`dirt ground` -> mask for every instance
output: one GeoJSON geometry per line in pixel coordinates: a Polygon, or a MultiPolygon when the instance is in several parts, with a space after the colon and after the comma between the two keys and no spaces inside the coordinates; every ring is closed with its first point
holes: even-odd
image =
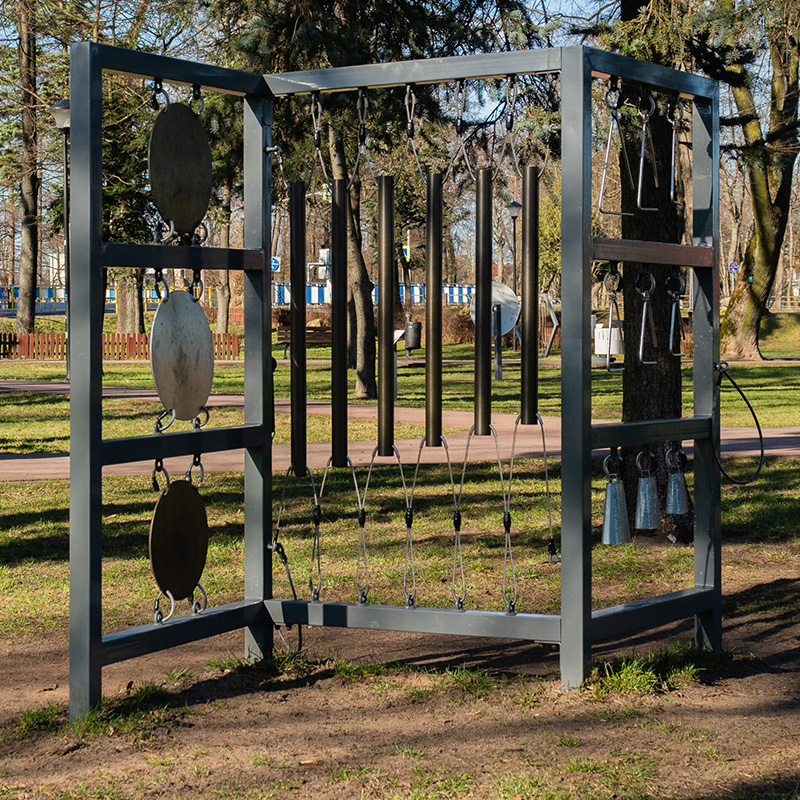
{"type": "MultiPolygon", "coordinates": [[[[104,695],[115,698],[117,713],[90,729],[76,730],[48,706],[67,703],[68,668],[66,636],[6,643],[0,652],[0,798],[78,797],[95,798],[473,798],[800,798],[800,554],[794,550],[780,557],[773,553],[753,570],[739,569],[726,586],[725,646],[730,655],[717,658],[696,682],[642,693],[561,692],[557,679],[558,649],[546,645],[366,631],[305,630],[306,652],[312,665],[275,675],[262,668],[238,669],[229,654],[240,652],[241,634],[233,634],[109,667],[104,672],[104,695]],[[25,731],[21,709],[43,709],[50,729],[25,731]]],[[[692,635],[688,621],[657,632],[595,648],[597,660],[615,653],[647,652],[692,635]]]]}

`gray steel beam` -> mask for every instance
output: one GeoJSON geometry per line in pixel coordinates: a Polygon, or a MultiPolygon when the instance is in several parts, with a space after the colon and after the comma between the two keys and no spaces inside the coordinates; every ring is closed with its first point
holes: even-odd
{"type": "Polygon", "coordinates": [[[465,80],[474,80],[498,78],[514,75],[557,72],[561,65],[561,49],[541,49],[534,50],[460,56],[304,71],[269,74],[263,76],[275,97],[288,95],[317,92],[348,91],[363,88],[380,88],[413,84],[420,85],[465,80]]]}
{"type": "Polygon", "coordinates": [[[592,426],[592,449],[602,449],[619,446],[629,446],[668,441],[699,440],[712,438],[712,418],[695,416],[691,418],[616,423],[596,424],[592,426]]]}
{"type": "Polygon", "coordinates": [[[263,601],[248,600],[231,603],[215,608],[209,608],[201,614],[177,617],[162,624],[149,624],[106,635],[102,637],[103,655],[103,664],[107,665],[233,631],[252,626],[260,626],[267,623],[263,601]]]}
{"type": "Polygon", "coordinates": [[[592,256],[594,260],[605,260],[623,263],[630,262],[704,268],[711,268],[715,266],[713,249],[707,246],[698,247],[647,241],[595,238],[592,242],[592,256]]]}
{"type": "Polygon", "coordinates": [[[702,587],[694,587],[658,596],[650,597],[592,612],[592,641],[596,642],[625,636],[638,630],[655,628],[700,613],[712,612],[717,602],[713,589],[702,587]]]}
{"type": "Polygon", "coordinates": [[[559,616],[522,613],[514,614],[500,612],[378,605],[339,603],[273,599],[265,602],[267,612],[274,623],[283,625],[300,624],[316,626],[386,630],[527,640],[558,643],[561,637],[559,616]]]}
{"type": "MultiPolygon", "coordinates": [[[[274,406],[273,383],[268,377],[272,369],[271,336],[271,276],[267,258],[261,269],[244,271],[244,291],[245,360],[244,369],[245,423],[260,426],[262,437],[260,442],[246,449],[244,469],[244,579],[246,600],[262,600],[272,596],[272,557],[268,545],[271,540],[272,518],[272,469],[271,430],[274,406]]],[[[250,96],[244,101],[244,219],[243,242],[246,248],[270,252],[271,230],[271,158],[264,157],[272,143],[272,103],[262,98],[250,96]]],[[[267,659],[272,651],[272,626],[264,622],[254,622],[245,629],[244,656],[246,660],[267,659]]]]}
{"type": "Polygon", "coordinates": [[[212,428],[174,433],[121,438],[103,441],[100,447],[101,461],[104,466],[191,455],[198,453],[209,453],[258,446],[264,439],[265,432],[261,424],[251,424],[234,427],[212,428]]]}
{"type": "Polygon", "coordinates": [[[195,247],[112,243],[104,243],[102,247],[102,267],[132,267],[172,269],[231,270],[257,270],[263,267],[265,256],[263,250],[229,249],[200,246],[195,247]]]}
{"type": "Polygon", "coordinates": [[[591,209],[592,85],[588,59],[583,49],[569,49],[564,51],[561,84],[562,116],[562,151],[570,156],[562,162],[562,360],[561,397],[562,419],[562,452],[571,456],[562,460],[561,610],[562,614],[561,679],[564,685],[575,688],[583,684],[591,663],[591,406],[591,209]]]}
{"type": "Polygon", "coordinates": [[[100,243],[102,239],[102,174],[101,151],[102,114],[102,77],[98,45],[81,43],[71,49],[71,210],[70,262],[73,293],[71,300],[70,356],[71,374],[70,415],[70,717],[75,718],[100,701],[102,683],[102,457],[102,324],[104,305],[100,256],[100,243]]]}

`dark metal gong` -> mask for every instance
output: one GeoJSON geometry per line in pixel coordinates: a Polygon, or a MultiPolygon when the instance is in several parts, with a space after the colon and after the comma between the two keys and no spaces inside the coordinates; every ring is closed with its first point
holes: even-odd
{"type": "Polygon", "coordinates": [[[212,160],[208,139],[199,118],[187,105],[173,103],[157,115],[151,134],[148,157],[150,184],[154,202],[164,220],[173,223],[175,232],[179,235],[191,235],[204,217],[208,207],[212,190],[212,160]]]}
{"type": "Polygon", "coordinates": [[[158,587],[165,595],[169,590],[176,602],[190,596],[199,582],[205,566],[208,546],[208,524],[204,501],[192,483],[185,480],[172,480],[157,501],[150,528],[149,545],[151,567],[158,587]]]}

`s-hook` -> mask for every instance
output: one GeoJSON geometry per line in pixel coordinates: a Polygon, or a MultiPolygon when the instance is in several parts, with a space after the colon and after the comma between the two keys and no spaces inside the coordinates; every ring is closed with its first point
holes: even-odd
{"type": "Polygon", "coordinates": [[[658,361],[646,361],[644,358],[644,353],[646,329],[649,326],[652,344],[655,348],[657,344],[656,330],[651,302],[651,294],[654,289],[656,284],[655,279],[651,273],[644,268],[636,278],[635,287],[637,291],[643,299],[642,314],[638,352],[640,363],[648,365],[654,365],[658,361]]]}
{"type": "Polygon", "coordinates": [[[622,280],[622,276],[618,269],[618,264],[615,262],[611,262],[609,272],[603,277],[603,285],[610,297],[608,319],[608,331],[606,355],[606,369],[610,372],[615,372],[624,370],[624,364],[613,367],[611,365],[611,350],[613,330],[615,329],[614,320],[616,316],[616,328],[622,337],[622,325],[617,298],[617,293],[621,285],[622,280]]]}
{"type": "Polygon", "coordinates": [[[659,185],[656,163],[654,144],[649,122],[656,108],[655,98],[648,92],[641,95],[637,103],[637,109],[642,122],[642,134],[640,152],[637,191],[637,209],[644,211],[658,212],[658,207],[646,207],[642,206],[644,171],[647,141],[649,141],[654,185],[657,189],[659,185]],[[643,105],[646,101],[648,105],[646,110],[643,105]]]}
{"type": "Polygon", "coordinates": [[[667,291],[672,299],[670,319],[669,346],[671,354],[681,359],[684,355],[681,351],[681,343],[684,338],[683,326],[681,317],[680,306],[680,298],[685,287],[685,281],[681,275],[677,274],[667,279],[667,291]],[[676,283],[675,287],[671,286],[673,281],[676,283]],[[677,328],[677,345],[675,334],[677,328]]]}
{"type": "Polygon", "coordinates": [[[609,166],[614,130],[616,128],[622,154],[631,188],[635,188],[631,166],[622,131],[619,114],[623,101],[621,81],[617,80],[616,85],[610,83],[605,95],[605,104],[609,111],[609,128],[598,200],[598,211],[603,214],[623,216],[633,216],[633,212],[613,211],[603,208],[603,202],[609,166]]]}

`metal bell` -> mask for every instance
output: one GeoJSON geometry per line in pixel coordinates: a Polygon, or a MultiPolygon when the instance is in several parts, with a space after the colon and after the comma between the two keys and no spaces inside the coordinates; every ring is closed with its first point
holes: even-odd
{"type": "Polygon", "coordinates": [[[619,457],[613,458],[610,454],[604,461],[604,469],[609,479],[606,486],[606,491],[601,542],[604,545],[617,545],[629,543],[631,539],[627,513],[627,507],[623,482],[619,480],[618,471],[614,471],[611,465],[613,460],[617,470],[621,468],[622,461],[619,457]]]}
{"type": "Polygon", "coordinates": [[[683,515],[689,513],[689,503],[684,471],[686,461],[686,457],[682,450],[676,450],[671,449],[667,452],[666,459],[667,466],[670,471],[668,478],[665,513],[671,515],[683,515]]]}
{"type": "Polygon", "coordinates": [[[643,450],[637,455],[636,464],[640,474],[638,483],[635,519],[635,528],[641,530],[656,530],[661,528],[661,522],[656,480],[655,476],[651,475],[648,466],[643,466],[643,457],[653,459],[653,454],[643,450]]]}

